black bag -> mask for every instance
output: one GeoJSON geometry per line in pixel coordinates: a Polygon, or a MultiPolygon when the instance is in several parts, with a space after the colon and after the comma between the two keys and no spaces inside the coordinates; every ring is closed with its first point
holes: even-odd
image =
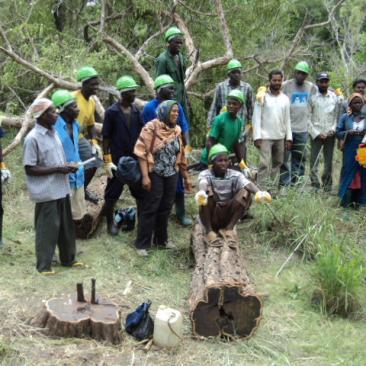
{"type": "Polygon", "coordinates": [[[138,340],[142,340],[147,339],[152,337],[154,329],[154,323],[149,313],[149,310],[151,303],[150,299],[149,301],[143,303],[137,307],[135,311],[127,315],[125,324],[125,328],[126,332],[130,334],[138,340]]]}

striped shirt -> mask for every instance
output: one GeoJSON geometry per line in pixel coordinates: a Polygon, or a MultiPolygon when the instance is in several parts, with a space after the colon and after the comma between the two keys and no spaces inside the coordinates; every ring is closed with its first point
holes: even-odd
{"type": "Polygon", "coordinates": [[[212,169],[206,169],[199,174],[198,180],[199,184],[204,180],[206,180],[209,188],[213,191],[215,198],[220,202],[226,201],[232,199],[236,193],[248,185],[251,182],[240,172],[232,169],[228,169],[224,177],[219,177],[215,175],[212,169]]]}
{"type": "MultiPolygon", "coordinates": [[[[49,167],[62,166],[66,164],[66,160],[62,144],[54,129],[50,130],[36,123],[34,127],[25,138],[23,152],[23,166],[32,166],[49,167]]],[[[70,188],[68,174],[51,174],[42,176],[33,176],[27,175],[27,186],[31,199],[35,202],[45,202],[63,198],[70,194],[70,188]]]]}

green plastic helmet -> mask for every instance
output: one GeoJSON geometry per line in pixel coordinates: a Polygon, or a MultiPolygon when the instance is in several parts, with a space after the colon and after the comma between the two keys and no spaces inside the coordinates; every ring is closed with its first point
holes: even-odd
{"type": "Polygon", "coordinates": [[[183,34],[180,29],[176,27],[172,27],[168,29],[165,34],[165,41],[168,42],[172,39],[179,36],[182,37],[184,36],[184,32],[183,34]]]}
{"type": "Polygon", "coordinates": [[[139,86],[134,79],[130,76],[125,75],[125,76],[120,77],[117,81],[116,84],[117,91],[118,90],[122,92],[126,91],[131,90],[137,89],[139,86]]]}
{"type": "Polygon", "coordinates": [[[157,77],[154,82],[154,89],[158,89],[163,86],[172,85],[176,84],[175,83],[173,79],[172,79],[170,75],[164,74],[157,77]]]}
{"type": "Polygon", "coordinates": [[[301,61],[296,64],[295,69],[296,71],[300,71],[305,73],[308,74],[310,73],[310,68],[309,64],[305,61],[301,61]]]}
{"type": "Polygon", "coordinates": [[[229,61],[226,68],[227,72],[229,72],[235,69],[242,69],[242,64],[237,59],[233,59],[229,61]]]}
{"type": "Polygon", "coordinates": [[[54,105],[58,108],[60,112],[68,105],[75,101],[75,97],[72,93],[67,90],[62,89],[58,89],[60,90],[57,90],[53,93],[51,98],[54,105]]]}
{"type": "Polygon", "coordinates": [[[243,105],[245,101],[243,92],[237,89],[233,89],[235,90],[230,91],[227,98],[231,98],[235,99],[239,101],[240,101],[243,105]]]}
{"type": "Polygon", "coordinates": [[[209,152],[208,158],[208,162],[210,163],[219,155],[224,154],[228,154],[228,150],[227,149],[224,145],[220,144],[214,144],[216,145],[212,146],[209,152]]]}
{"type": "Polygon", "coordinates": [[[99,76],[97,72],[93,67],[89,66],[83,66],[85,67],[81,67],[77,72],[76,77],[77,81],[82,82],[92,78],[97,77],[99,76]]]}

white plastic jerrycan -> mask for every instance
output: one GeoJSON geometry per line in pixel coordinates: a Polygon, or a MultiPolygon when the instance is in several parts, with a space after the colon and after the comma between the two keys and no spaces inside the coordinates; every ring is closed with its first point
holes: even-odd
{"type": "Polygon", "coordinates": [[[169,308],[164,305],[160,305],[156,314],[154,324],[154,330],[153,339],[155,344],[162,347],[173,347],[178,344],[182,337],[182,331],[183,321],[181,313],[177,310],[169,308]]]}

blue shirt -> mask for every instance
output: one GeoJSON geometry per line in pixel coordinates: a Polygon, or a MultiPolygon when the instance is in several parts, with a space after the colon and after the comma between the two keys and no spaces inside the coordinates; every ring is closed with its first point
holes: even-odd
{"type": "MultiPolygon", "coordinates": [[[[144,124],[145,124],[154,119],[157,118],[157,109],[160,103],[158,99],[155,98],[149,102],[145,105],[143,111],[142,116],[144,124]]],[[[178,104],[179,110],[178,121],[177,121],[179,126],[181,127],[182,133],[189,131],[189,124],[182,107],[181,104],[178,104]]]]}
{"type": "Polygon", "coordinates": [[[102,131],[103,138],[110,140],[110,153],[111,153],[113,162],[117,165],[121,156],[134,156],[133,152],[135,144],[140,134],[143,124],[140,112],[138,110],[133,104],[131,108],[129,122],[126,115],[122,111],[120,104],[118,101],[106,110],[104,120],[102,131]]]}
{"type": "MultiPolygon", "coordinates": [[[[80,128],[79,124],[76,120],[72,123],[73,131],[73,140],[69,134],[66,121],[60,115],[57,120],[55,125],[55,129],[61,141],[65,154],[67,162],[81,162],[79,154],[78,144],[79,140],[80,128]]],[[[84,167],[82,166],[74,173],[69,173],[69,179],[71,189],[76,189],[82,187],[84,184],[84,167]]]]}

